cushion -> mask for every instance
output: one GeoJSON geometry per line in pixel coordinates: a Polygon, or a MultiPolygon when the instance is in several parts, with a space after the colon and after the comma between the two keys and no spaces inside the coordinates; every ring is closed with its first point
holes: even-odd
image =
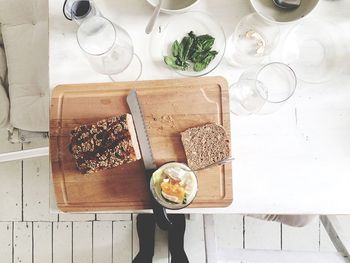
{"type": "Polygon", "coordinates": [[[6,65],[6,61],[5,54],[4,50],[0,44],[0,127],[5,127],[8,125],[9,111],[9,102],[7,93],[5,89],[5,85],[6,65]]]}
{"type": "MultiPolygon", "coordinates": [[[[2,44],[0,42],[0,82],[4,83],[6,79],[7,72],[7,68],[6,57],[4,49],[2,44]]],[[[1,36],[1,31],[0,32],[0,38],[1,36]]],[[[1,30],[1,26],[0,29],[1,30]]]]}
{"type": "Polygon", "coordinates": [[[3,46],[3,43],[1,29],[1,23],[0,25],[0,46],[3,46]]]}
{"type": "Polygon", "coordinates": [[[6,127],[8,125],[9,111],[9,102],[7,94],[3,85],[0,82],[0,128],[6,127]]]}
{"type": "Polygon", "coordinates": [[[7,60],[9,91],[9,96],[11,105],[10,110],[10,122],[14,127],[31,131],[48,131],[49,92],[48,73],[48,11],[47,0],[0,0],[0,19],[2,34],[7,60]]]}

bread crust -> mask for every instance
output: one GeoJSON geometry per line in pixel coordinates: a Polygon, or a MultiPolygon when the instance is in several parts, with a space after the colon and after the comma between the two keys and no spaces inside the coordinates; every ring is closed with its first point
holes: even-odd
{"type": "Polygon", "coordinates": [[[96,172],[102,170],[111,168],[140,159],[141,157],[136,138],[131,116],[130,114],[125,114],[105,119],[104,119],[92,124],[85,124],[77,127],[71,131],[71,139],[70,150],[76,162],[76,165],[79,171],[84,174],[96,172]]]}

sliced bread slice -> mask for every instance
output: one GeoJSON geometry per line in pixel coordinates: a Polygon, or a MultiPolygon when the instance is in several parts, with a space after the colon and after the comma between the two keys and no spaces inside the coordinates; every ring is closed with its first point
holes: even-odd
{"type": "Polygon", "coordinates": [[[190,128],[181,133],[181,138],[185,151],[187,159],[187,162],[190,168],[195,170],[200,169],[227,158],[230,156],[230,146],[229,139],[224,127],[213,123],[209,123],[199,127],[190,128]]]}

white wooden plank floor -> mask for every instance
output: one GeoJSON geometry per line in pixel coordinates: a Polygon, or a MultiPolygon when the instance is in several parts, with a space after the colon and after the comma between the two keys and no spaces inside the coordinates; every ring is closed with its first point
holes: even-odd
{"type": "Polygon", "coordinates": [[[13,223],[11,222],[0,222],[0,262],[12,262],[13,254],[13,249],[12,251],[13,245],[12,239],[13,237],[13,223]]]}
{"type": "Polygon", "coordinates": [[[73,262],[78,263],[92,263],[93,261],[93,255],[92,257],[93,249],[93,245],[92,241],[93,235],[93,223],[91,222],[73,222],[73,238],[72,236],[73,242],[73,262]]]}
{"type": "MultiPolygon", "coordinates": [[[[73,222],[54,222],[52,228],[53,226],[52,241],[52,262],[55,263],[71,263],[72,261],[72,253],[73,247],[72,245],[73,241],[72,226],[73,222]]],[[[50,262],[50,259],[48,257],[47,262],[50,262]]]]}
{"type": "Polygon", "coordinates": [[[113,263],[119,263],[130,262],[132,257],[132,233],[133,229],[132,228],[133,226],[131,221],[127,221],[121,221],[113,222],[113,263]]]}
{"type": "Polygon", "coordinates": [[[13,233],[14,237],[13,252],[14,262],[19,263],[28,263],[32,262],[33,249],[32,248],[32,229],[33,223],[31,222],[15,222],[14,225],[14,231],[13,233]]]}
{"type": "Polygon", "coordinates": [[[52,253],[52,222],[34,222],[33,225],[33,262],[38,263],[47,263],[48,258],[51,263],[52,253]]]}
{"type": "MultiPolygon", "coordinates": [[[[0,263],[84,263],[129,263],[138,251],[138,240],[136,228],[136,215],[126,214],[62,214],[58,215],[49,212],[49,166],[47,157],[0,164],[0,176],[1,180],[0,189],[0,263]]],[[[266,222],[252,218],[239,215],[215,215],[215,222],[216,236],[219,252],[235,249],[258,249],[312,251],[321,251],[334,252],[334,248],[322,225],[318,220],[303,228],[294,228],[271,222],[266,222]]],[[[205,236],[203,230],[203,215],[191,215],[186,227],[185,242],[186,250],[191,263],[205,263],[205,236]]],[[[170,255],[168,249],[167,233],[157,228],[154,262],[159,263],[170,263],[170,255]]],[[[0,130],[0,152],[7,152],[47,145],[47,141],[40,139],[24,145],[13,144],[7,143],[7,134],[6,130],[0,130]]],[[[345,229],[350,233],[350,217],[343,216],[339,218],[345,229]]]]}

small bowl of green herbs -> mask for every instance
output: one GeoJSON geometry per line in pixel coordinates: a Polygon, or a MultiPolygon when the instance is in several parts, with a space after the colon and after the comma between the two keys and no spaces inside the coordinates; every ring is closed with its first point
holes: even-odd
{"type": "Polygon", "coordinates": [[[168,22],[164,28],[161,27],[162,33],[162,53],[164,66],[174,70],[181,75],[190,76],[202,76],[207,74],[215,69],[221,61],[225,52],[226,40],[224,32],[222,28],[213,18],[206,14],[201,12],[189,12],[175,16],[168,22]]]}

